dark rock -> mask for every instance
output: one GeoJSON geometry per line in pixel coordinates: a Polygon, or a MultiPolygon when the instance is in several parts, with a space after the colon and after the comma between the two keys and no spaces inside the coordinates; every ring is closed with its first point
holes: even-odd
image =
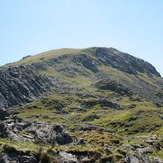
{"type": "Polygon", "coordinates": [[[120,123],[117,121],[113,121],[109,124],[114,125],[116,125],[120,123]]]}
{"type": "Polygon", "coordinates": [[[160,158],[155,158],[149,157],[149,156],[145,154],[140,154],[136,153],[134,154],[127,154],[125,160],[126,163],[163,163],[163,159],[162,161],[160,158]]]}
{"type": "Polygon", "coordinates": [[[41,96],[47,92],[50,91],[50,87],[53,85],[50,80],[46,77],[40,75],[32,70],[32,67],[28,65],[24,66],[21,65],[21,66],[6,67],[0,70],[0,86],[1,84],[0,91],[0,108],[6,108],[18,105],[25,103],[30,102],[41,96]]]}
{"type": "Polygon", "coordinates": [[[83,140],[85,139],[80,139],[77,143],[77,145],[83,145],[87,143],[83,140]]]}
{"type": "Polygon", "coordinates": [[[124,109],[122,108],[121,107],[121,106],[117,104],[107,100],[91,99],[93,100],[90,100],[86,101],[88,100],[84,101],[86,100],[81,101],[81,103],[84,107],[88,108],[89,107],[90,108],[96,105],[100,105],[102,107],[108,107],[113,108],[119,110],[124,109]]]}
{"type": "Polygon", "coordinates": [[[95,73],[97,73],[99,71],[96,65],[97,65],[97,61],[94,60],[90,57],[85,54],[81,54],[74,56],[73,61],[75,63],[83,65],[84,67],[90,70],[95,73]]]}
{"type": "Polygon", "coordinates": [[[31,57],[31,55],[28,55],[24,57],[21,59],[23,60],[27,58],[31,57]]]}
{"type": "Polygon", "coordinates": [[[0,123],[0,137],[5,138],[16,141],[27,141],[36,143],[40,143],[40,142],[48,144],[53,144],[60,145],[69,144],[77,141],[77,138],[73,136],[70,135],[62,126],[58,125],[57,124],[54,128],[53,125],[53,124],[35,121],[30,121],[32,122],[26,121],[22,120],[24,119],[13,117],[13,119],[9,119],[0,123]],[[20,134],[23,129],[24,134],[20,134]]]}
{"type": "Polygon", "coordinates": [[[150,140],[145,140],[144,142],[149,144],[152,145],[154,144],[154,140],[152,140],[148,139],[150,140]]]}
{"type": "Polygon", "coordinates": [[[135,108],[137,105],[135,104],[131,104],[129,107],[129,109],[135,108]]]}
{"type": "Polygon", "coordinates": [[[21,154],[14,152],[14,153],[12,152],[10,153],[6,153],[3,155],[2,155],[0,159],[0,163],[38,163],[38,160],[34,157],[36,156],[29,155],[21,154]]]}
{"type": "Polygon", "coordinates": [[[121,95],[126,95],[131,96],[132,94],[132,92],[126,87],[119,83],[115,81],[109,80],[102,80],[98,82],[95,84],[95,88],[96,87],[103,90],[110,90],[115,92],[121,95]]]}
{"type": "Polygon", "coordinates": [[[10,115],[6,110],[2,109],[0,109],[0,120],[4,120],[10,115]]]}
{"type": "Polygon", "coordinates": [[[100,161],[103,163],[112,163],[113,161],[112,162],[112,157],[107,157],[109,158],[104,158],[100,161]]]}
{"type": "Polygon", "coordinates": [[[57,144],[61,145],[68,144],[72,143],[75,137],[73,137],[66,131],[64,130],[66,129],[62,130],[61,132],[57,132],[56,139],[55,137],[57,144]]]}
{"type": "Polygon", "coordinates": [[[139,158],[139,156],[131,154],[127,154],[126,157],[125,161],[127,162],[125,163],[150,163],[149,155],[148,157],[147,155],[141,156],[139,158]]]}
{"type": "Polygon", "coordinates": [[[92,121],[96,119],[99,119],[100,117],[101,116],[94,115],[90,115],[88,116],[81,121],[92,121]]]}
{"type": "Polygon", "coordinates": [[[137,117],[130,117],[130,119],[129,117],[127,121],[129,122],[137,120],[137,117]]]}
{"type": "Polygon", "coordinates": [[[147,75],[153,74],[160,77],[160,75],[152,65],[145,61],[138,58],[136,58],[126,53],[121,52],[113,48],[94,48],[95,50],[94,56],[96,56],[101,63],[107,66],[111,66],[112,67],[120,70],[130,74],[137,74],[137,72],[145,73],[149,74],[147,75]]]}
{"type": "Polygon", "coordinates": [[[119,125],[120,126],[124,126],[125,125],[124,122],[114,121],[110,122],[110,125],[115,126],[119,125]]]}

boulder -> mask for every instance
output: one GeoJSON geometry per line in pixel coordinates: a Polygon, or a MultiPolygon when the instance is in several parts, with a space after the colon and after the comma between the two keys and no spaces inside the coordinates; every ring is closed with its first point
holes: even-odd
{"type": "Polygon", "coordinates": [[[69,153],[62,151],[63,152],[59,152],[59,162],[62,163],[79,163],[79,162],[75,156],[76,155],[73,155],[69,153]]]}
{"type": "Polygon", "coordinates": [[[2,155],[0,159],[0,163],[36,163],[39,161],[34,157],[36,156],[24,155],[26,154],[22,155],[15,153],[6,153],[2,155]]]}
{"type": "Polygon", "coordinates": [[[77,142],[77,138],[75,136],[71,136],[67,130],[62,126],[49,123],[34,121],[26,121],[20,118],[16,117],[13,117],[0,123],[0,137],[5,138],[16,141],[27,141],[37,143],[41,142],[43,143],[50,144],[61,145],[73,143],[77,142]],[[23,134],[22,132],[23,130],[23,134]]]}

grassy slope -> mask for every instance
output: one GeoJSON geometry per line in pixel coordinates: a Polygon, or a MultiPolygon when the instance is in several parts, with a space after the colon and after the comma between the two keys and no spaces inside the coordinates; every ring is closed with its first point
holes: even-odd
{"type": "MultiPolygon", "coordinates": [[[[160,115],[163,115],[163,108],[158,108],[151,102],[141,98],[138,96],[127,97],[123,97],[113,92],[109,91],[103,91],[102,94],[98,91],[94,89],[90,91],[95,97],[88,97],[82,98],[77,95],[73,91],[70,95],[62,94],[61,95],[57,94],[49,96],[39,101],[24,105],[16,110],[16,115],[28,120],[37,120],[46,121],[54,123],[59,123],[66,127],[71,133],[79,138],[84,139],[87,143],[86,145],[76,146],[64,146],[56,147],[55,151],[60,149],[71,152],[92,152],[92,159],[95,159],[95,155],[98,154],[100,159],[107,156],[112,157],[118,162],[124,157],[120,151],[123,151],[124,145],[135,145],[144,143],[144,139],[136,140],[132,137],[144,135],[147,136],[158,135],[156,142],[162,142],[162,136],[163,120],[160,115]],[[102,106],[98,104],[91,106],[84,105],[90,102],[99,101],[102,97],[110,101],[110,96],[113,102],[115,102],[121,106],[124,110],[118,110],[107,107],[102,106]],[[88,131],[82,131],[80,127],[84,127],[87,123],[91,124],[96,125],[100,128],[111,130],[116,133],[103,132],[94,130],[88,131]],[[130,105],[135,105],[135,108],[129,109],[130,105]]],[[[153,156],[157,156],[162,157],[163,152],[154,148],[153,156]]]]}
{"type": "Polygon", "coordinates": [[[79,49],[56,49],[58,50],[53,50],[45,52],[29,57],[25,59],[20,60],[20,61],[9,64],[7,65],[14,65],[27,64],[38,63],[46,61],[52,58],[58,57],[65,54],[72,54],[77,53],[81,50],[79,49]]]}
{"type": "MultiPolygon", "coordinates": [[[[106,90],[100,90],[93,87],[95,81],[85,76],[79,75],[73,76],[69,76],[70,72],[58,72],[57,70],[68,66],[72,68],[78,68],[78,66],[71,62],[71,57],[64,60],[65,64],[58,64],[52,67],[45,63],[51,59],[59,57],[65,54],[75,55],[79,53],[90,55],[94,51],[75,49],[61,49],[47,52],[31,57],[12,64],[13,65],[37,63],[44,63],[47,69],[44,71],[37,71],[40,73],[45,75],[61,77],[68,82],[73,83],[77,83],[71,87],[80,88],[80,91],[76,92],[69,92],[69,94],[56,94],[46,97],[43,99],[17,108],[16,112],[17,116],[23,117],[24,119],[31,120],[48,121],[61,124],[70,130],[72,134],[83,139],[88,143],[86,145],[72,146],[48,147],[50,146],[42,147],[42,144],[37,145],[29,143],[29,147],[26,148],[26,143],[20,143],[10,142],[5,139],[1,139],[0,142],[10,145],[22,150],[31,150],[37,153],[39,147],[45,152],[51,149],[52,157],[55,156],[57,150],[74,151],[79,152],[90,152],[92,155],[92,159],[98,159],[94,156],[100,156],[100,158],[108,157],[115,157],[116,162],[120,161],[124,156],[118,150],[123,149],[122,144],[140,144],[145,140],[136,140],[131,137],[138,135],[163,135],[163,108],[159,108],[151,102],[136,95],[130,97],[122,96],[112,91],[106,90]],[[101,132],[93,130],[91,131],[81,131],[80,127],[90,124],[96,125],[100,128],[111,130],[116,133],[101,132]],[[119,110],[104,106],[99,103],[98,102],[102,99],[118,104],[123,109],[119,110]],[[94,95],[89,97],[81,97],[77,94],[87,94],[94,95]],[[90,103],[96,103],[93,105],[86,105],[90,103]],[[125,141],[126,135],[128,140],[127,142],[125,141]],[[117,143],[118,140],[121,143],[117,143]]],[[[134,83],[133,79],[125,73],[113,68],[104,66],[98,66],[98,69],[112,78],[119,80],[125,80],[130,83],[134,83]]],[[[157,87],[154,79],[150,79],[146,74],[138,74],[138,77],[145,82],[155,87],[157,87]]],[[[163,151],[157,151],[156,149],[152,155],[161,157],[163,155],[163,151]]],[[[95,76],[90,70],[83,69],[83,71],[87,72],[89,76],[95,76]]],[[[157,140],[161,142],[163,140],[157,140]]]]}

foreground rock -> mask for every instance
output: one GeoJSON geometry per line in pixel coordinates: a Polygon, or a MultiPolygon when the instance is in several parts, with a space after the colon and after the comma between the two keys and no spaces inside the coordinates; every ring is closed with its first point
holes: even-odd
{"type": "Polygon", "coordinates": [[[126,160],[125,158],[126,163],[163,163],[163,161],[159,158],[152,158],[145,154],[136,154],[138,155],[134,154],[127,154],[126,156],[126,160]]]}
{"type": "Polygon", "coordinates": [[[37,163],[38,161],[34,156],[24,155],[20,155],[16,153],[8,153],[3,155],[2,155],[0,159],[0,163],[11,163],[9,162],[16,163],[37,163]]]}
{"type": "Polygon", "coordinates": [[[59,162],[62,163],[79,163],[79,162],[75,156],[69,153],[67,153],[63,151],[59,153],[59,162]]]}
{"type": "Polygon", "coordinates": [[[55,125],[50,123],[46,123],[42,122],[34,121],[29,122],[17,117],[13,117],[13,118],[6,120],[1,123],[0,124],[0,137],[5,138],[16,141],[25,141],[37,143],[42,143],[58,145],[63,145],[73,143],[77,141],[76,137],[70,135],[63,127],[59,125],[55,125]]]}

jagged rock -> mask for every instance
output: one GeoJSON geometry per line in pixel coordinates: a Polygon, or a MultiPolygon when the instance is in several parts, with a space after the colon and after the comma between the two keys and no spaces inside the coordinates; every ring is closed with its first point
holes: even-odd
{"type": "Polygon", "coordinates": [[[39,161],[34,157],[36,156],[23,155],[13,152],[9,153],[5,153],[5,154],[1,156],[0,161],[0,163],[36,163],[39,161]]]}
{"type": "Polygon", "coordinates": [[[125,161],[127,162],[125,163],[150,163],[151,162],[149,156],[147,155],[142,155],[138,156],[140,155],[137,155],[133,154],[135,155],[131,154],[127,154],[126,157],[125,161]]]}
{"type": "Polygon", "coordinates": [[[79,163],[79,162],[75,156],[76,155],[73,155],[69,153],[62,151],[63,152],[59,152],[59,162],[62,163],[79,163]]]}
{"type": "Polygon", "coordinates": [[[53,124],[35,121],[27,122],[29,121],[24,121],[23,119],[15,117],[11,118],[13,119],[9,119],[0,123],[0,137],[5,138],[16,141],[27,141],[36,143],[41,142],[49,144],[53,144],[60,145],[69,144],[77,141],[77,138],[73,136],[70,135],[62,126],[58,125],[57,124],[54,128],[53,124]],[[22,130],[23,132],[23,134],[19,134],[21,133],[22,130]]]}
{"type": "Polygon", "coordinates": [[[128,163],[163,163],[163,161],[159,158],[154,158],[147,156],[149,155],[143,154],[126,154],[125,162],[128,163]]]}
{"type": "Polygon", "coordinates": [[[149,153],[153,153],[153,152],[152,148],[148,147],[144,147],[146,148],[142,148],[138,149],[140,148],[137,149],[138,153],[143,154],[141,153],[145,154],[149,153]]]}
{"type": "Polygon", "coordinates": [[[18,105],[25,103],[30,102],[41,96],[47,92],[50,91],[50,87],[53,86],[53,85],[49,79],[47,77],[39,75],[39,74],[34,72],[31,67],[31,66],[20,65],[20,66],[7,67],[7,68],[0,69],[0,86],[1,84],[0,91],[0,108],[6,108],[18,105]]]}
{"type": "Polygon", "coordinates": [[[125,161],[127,162],[125,163],[140,163],[139,158],[136,156],[135,155],[127,154],[126,157],[125,161]]]}
{"type": "Polygon", "coordinates": [[[132,94],[132,93],[128,88],[121,84],[115,81],[109,80],[102,80],[98,82],[95,84],[95,88],[96,87],[103,90],[109,90],[114,91],[119,94],[122,95],[126,95],[131,96],[132,94]]]}
{"type": "Polygon", "coordinates": [[[155,74],[155,75],[160,77],[160,75],[152,65],[147,62],[144,61],[138,58],[136,58],[126,53],[121,52],[113,48],[98,48],[94,47],[95,51],[94,56],[96,56],[98,58],[99,62],[103,63],[104,65],[111,66],[114,68],[115,68],[130,74],[137,74],[137,72],[140,72],[150,74],[155,74]]]}
{"type": "Polygon", "coordinates": [[[56,133],[56,140],[57,144],[61,145],[68,144],[72,143],[76,138],[71,136],[62,126],[58,125],[53,128],[53,129],[56,133]]]}
{"type": "Polygon", "coordinates": [[[83,145],[87,143],[83,140],[85,139],[80,139],[77,143],[77,145],[83,145]]]}

